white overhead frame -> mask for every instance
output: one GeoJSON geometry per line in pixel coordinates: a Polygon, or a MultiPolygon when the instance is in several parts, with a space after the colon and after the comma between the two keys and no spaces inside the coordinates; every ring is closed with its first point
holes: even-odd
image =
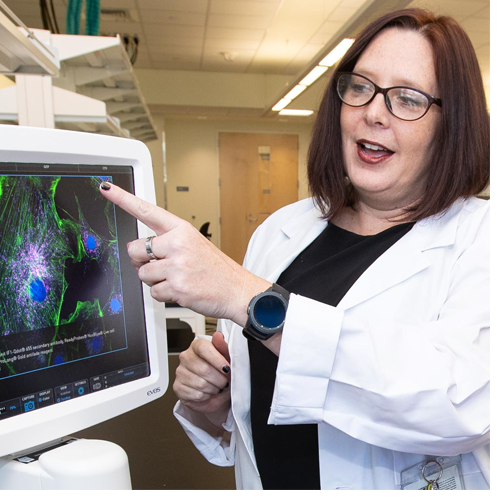
{"type": "Polygon", "coordinates": [[[59,76],[60,65],[58,57],[36,38],[32,31],[27,28],[4,3],[0,0],[0,74],[12,75],[17,73],[59,76]]]}
{"type": "Polygon", "coordinates": [[[131,137],[145,141],[159,138],[154,123],[134,72],[127,53],[120,37],[81,36],[59,34],[51,36],[51,43],[58,51],[62,64],[61,77],[53,81],[54,85],[76,92],[81,95],[104,102],[106,106],[107,114],[119,122],[120,127],[131,137]],[[140,134],[134,133],[136,129],[140,134]]]}
{"type": "Polygon", "coordinates": [[[61,65],[59,77],[47,81],[41,76],[16,74],[16,86],[0,89],[0,121],[11,123],[89,132],[135,138],[144,142],[158,138],[152,117],[142,94],[127,53],[119,36],[109,37],[52,34],[45,30],[32,30],[37,37],[59,54],[61,65]],[[34,99],[29,97],[39,94],[46,99],[34,99]],[[33,90],[28,93],[22,91],[29,86],[33,90]],[[23,80],[31,80],[25,85],[23,80]]]}

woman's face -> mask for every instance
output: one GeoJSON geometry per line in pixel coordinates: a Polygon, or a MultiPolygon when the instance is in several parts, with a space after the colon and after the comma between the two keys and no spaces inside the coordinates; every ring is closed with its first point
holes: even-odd
{"type": "MultiPolygon", "coordinates": [[[[441,115],[440,107],[432,105],[425,116],[414,122],[403,121],[392,115],[386,107],[383,95],[379,93],[369,105],[355,108],[342,104],[341,115],[341,126],[344,162],[347,175],[358,194],[359,202],[379,210],[397,210],[408,206],[422,195],[425,168],[431,156],[432,143],[441,115]]],[[[415,31],[390,28],[377,35],[360,57],[353,71],[367,77],[381,87],[406,86],[420,90],[439,98],[432,49],[430,43],[415,31]]]]}

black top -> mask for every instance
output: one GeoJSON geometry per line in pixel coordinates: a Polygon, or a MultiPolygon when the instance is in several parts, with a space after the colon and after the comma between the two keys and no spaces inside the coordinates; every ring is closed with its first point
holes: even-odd
{"type": "MultiPolygon", "coordinates": [[[[251,372],[251,421],[255,455],[264,489],[320,489],[317,424],[300,425],[267,425],[274,388],[278,358],[260,342],[248,342],[251,372]]],[[[363,236],[347,231],[329,223],[326,228],[292,263],[281,275],[277,283],[289,291],[336,307],[345,294],[369,266],[413,227],[412,223],[398,225],[372,236],[363,236]]]]}

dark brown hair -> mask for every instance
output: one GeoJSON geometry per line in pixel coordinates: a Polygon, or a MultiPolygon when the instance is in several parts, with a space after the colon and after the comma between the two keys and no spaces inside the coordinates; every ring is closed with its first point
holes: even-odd
{"type": "Polygon", "coordinates": [[[406,220],[416,221],[443,211],[452,205],[457,199],[478,194],[487,187],[489,180],[489,119],[481,74],[473,46],[463,28],[451,17],[436,17],[429,12],[419,9],[408,9],[390,13],[369,24],[356,38],[353,44],[337,66],[327,88],[319,109],[308,154],[308,177],[311,194],[326,219],[331,219],[341,211],[343,207],[355,206],[356,194],[351,184],[346,182],[343,161],[340,121],[341,102],[336,91],[336,79],[338,72],[352,71],[360,56],[377,34],[387,28],[394,27],[418,31],[429,41],[433,48],[434,62],[438,86],[438,96],[443,100],[441,120],[433,142],[439,146],[434,148],[432,158],[426,172],[426,184],[423,198],[407,210],[406,220]]]}

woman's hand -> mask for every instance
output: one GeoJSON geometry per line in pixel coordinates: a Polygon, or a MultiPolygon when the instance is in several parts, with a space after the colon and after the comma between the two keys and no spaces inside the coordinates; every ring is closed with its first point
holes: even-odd
{"type": "Polygon", "coordinates": [[[155,231],[157,235],[151,242],[151,249],[158,260],[151,260],[146,251],[145,239],[133,240],[128,246],[128,252],[133,264],[138,271],[139,278],[151,288],[151,294],[154,299],[164,302],[172,301],[206,316],[229,319],[242,326],[247,322],[247,307],[252,297],[268,288],[270,283],[250,273],[223,253],[189,223],[158,207],[142,200],[114,185],[103,182],[102,194],[111,201],[155,231]]]}
{"type": "Polygon", "coordinates": [[[227,344],[219,331],[213,335],[212,342],[202,339],[195,339],[187,350],[181,353],[179,357],[180,363],[176,371],[176,378],[173,385],[174,392],[183,404],[194,411],[204,413],[214,425],[221,427],[222,423],[226,421],[230,405],[231,396],[229,387],[230,383],[230,358],[227,344]]]}

